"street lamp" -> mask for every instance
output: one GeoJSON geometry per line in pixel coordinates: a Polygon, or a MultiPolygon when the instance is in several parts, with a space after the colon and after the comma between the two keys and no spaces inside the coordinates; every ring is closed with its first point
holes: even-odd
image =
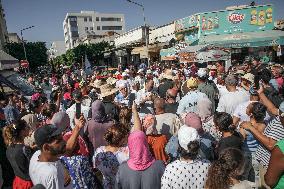
{"type": "Polygon", "coordinates": [[[22,41],[24,52],[25,60],[27,60],[26,49],[25,50],[25,45],[23,37],[23,31],[26,30],[30,29],[36,26],[29,26],[31,27],[27,27],[20,30],[21,34],[22,41]]]}
{"type": "Polygon", "coordinates": [[[143,18],[144,22],[145,34],[146,41],[145,39],[146,45],[146,49],[147,59],[148,67],[150,66],[150,62],[148,60],[148,47],[149,43],[148,38],[148,32],[146,30],[146,19],[145,15],[144,6],[142,3],[138,3],[131,0],[125,0],[128,1],[130,3],[134,4],[142,8],[143,18]]]}

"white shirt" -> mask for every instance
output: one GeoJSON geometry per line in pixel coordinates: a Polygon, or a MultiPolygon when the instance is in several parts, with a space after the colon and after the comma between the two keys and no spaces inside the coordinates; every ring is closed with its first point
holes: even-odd
{"type": "Polygon", "coordinates": [[[249,95],[247,91],[242,90],[238,90],[234,92],[228,92],[224,94],[220,97],[219,103],[217,109],[218,112],[225,112],[231,115],[233,115],[234,112],[238,105],[243,103],[249,101],[249,95]]]}
{"type": "Polygon", "coordinates": [[[207,98],[208,99],[207,95],[204,93],[200,92],[196,90],[197,91],[190,91],[179,101],[179,105],[177,110],[177,114],[179,114],[179,115],[183,113],[196,112],[196,108],[198,100],[203,98],[207,98]]]}
{"type": "Polygon", "coordinates": [[[39,156],[41,153],[40,149],[33,154],[33,155],[30,161],[29,170],[29,174],[32,181],[34,185],[41,184],[47,189],[57,189],[72,188],[71,185],[73,184],[69,184],[67,187],[64,187],[64,168],[60,161],[52,162],[40,162],[39,160],[39,156]]]}
{"type": "MultiPolygon", "coordinates": [[[[76,104],[73,104],[71,107],[66,110],[66,112],[68,115],[70,119],[70,125],[72,129],[75,127],[74,118],[75,120],[76,108],[76,104]]],[[[90,107],[86,106],[85,106],[81,104],[81,111],[84,116],[85,119],[88,120],[90,109],[90,107]]]]}
{"type": "Polygon", "coordinates": [[[240,119],[239,123],[246,121],[250,121],[250,117],[247,115],[246,110],[249,105],[250,104],[254,102],[258,102],[256,101],[249,101],[245,102],[241,104],[238,105],[235,110],[233,114],[233,116],[238,118],[240,119]]]}

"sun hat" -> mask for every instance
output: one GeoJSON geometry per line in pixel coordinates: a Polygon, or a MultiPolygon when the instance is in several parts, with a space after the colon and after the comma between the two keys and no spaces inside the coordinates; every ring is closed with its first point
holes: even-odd
{"type": "Polygon", "coordinates": [[[245,75],[240,78],[247,80],[252,83],[254,83],[254,75],[250,73],[246,73],[245,75]]]}
{"type": "Polygon", "coordinates": [[[109,96],[117,92],[118,90],[111,85],[107,84],[103,85],[100,87],[101,94],[100,95],[101,98],[109,96]]]}
{"type": "Polygon", "coordinates": [[[197,73],[197,75],[199,78],[203,78],[207,76],[207,72],[206,69],[202,68],[200,68],[197,73]]]}
{"type": "Polygon", "coordinates": [[[197,130],[191,127],[189,127],[185,125],[181,126],[178,132],[178,138],[179,144],[184,150],[188,151],[188,147],[187,147],[190,142],[197,140],[201,139],[200,138],[198,134],[197,130]]]}
{"type": "Polygon", "coordinates": [[[186,84],[187,88],[197,88],[198,84],[198,82],[196,78],[191,77],[190,79],[186,81],[186,84]]]}
{"type": "Polygon", "coordinates": [[[106,80],[107,84],[112,85],[114,85],[117,81],[118,80],[112,77],[110,77],[106,80]]]}
{"type": "Polygon", "coordinates": [[[90,84],[92,87],[96,88],[100,88],[102,85],[102,81],[100,80],[95,80],[94,82],[90,84]]]}

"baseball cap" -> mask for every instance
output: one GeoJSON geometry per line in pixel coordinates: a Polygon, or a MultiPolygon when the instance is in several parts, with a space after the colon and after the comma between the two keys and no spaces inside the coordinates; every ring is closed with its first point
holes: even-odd
{"type": "Polygon", "coordinates": [[[246,73],[243,77],[242,75],[242,78],[247,80],[252,83],[254,83],[254,75],[250,73],[246,73]]]}
{"type": "Polygon", "coordinates": [[[228,75],[225,79],[225,84],[228,85],[237,85],[237,80],[235,76],[233,75],[228,75]]]}
{"type": "Polygon", "coordinates": [[[206,69],[204,69],[200,68],[197,73],[197,74],[199,78],[203,78],[207,76],[207,72],[206,69]]]}
{"type": "Polygon", "coordinates": [[[188,151],[188,147],[187,147],[190,142],[197,140],[201,139],[200,138],[198,134],[197,130],[191,127],[189,127],[185,125],[181,126],[178,132],[178,139],[180,146],[184,149],[188,151]]]}
{"type": "Polygon", "coordinates": [[[62,130],[56,127],[55,125],[49,124],[50,125],[45,125],[41,127],[40,127],[36,130],[34,134],[35,142],[38,147],[40,147],[46,143],[48,143],[50,139],[56,136],[58,136],[62,134],[62,130]]]}
{"type": "Polygon", "coordinates": [[[198,86],[197,79],[192,77],[188,80],[187,79],[187,83],[186,84],[188,88],[196,88],[198,86]]]}

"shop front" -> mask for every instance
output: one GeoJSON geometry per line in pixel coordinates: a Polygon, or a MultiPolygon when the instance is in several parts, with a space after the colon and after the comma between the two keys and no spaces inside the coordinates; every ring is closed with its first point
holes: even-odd
{"type": "Polygon", "coordinates": [[[278,30],[274,30],[274,9],[272,5],[263,5],[254,7],[250,6],[240,9],[227,10],[200,14],[200,37],[198,43],[202,45],[208,44],[223,48],[229,48],[231,52],[231,58],[241,62],[250,56],[258,56],[266,61],[277,61],[277,47],[284,44],[284,31],[278,30]]]}

